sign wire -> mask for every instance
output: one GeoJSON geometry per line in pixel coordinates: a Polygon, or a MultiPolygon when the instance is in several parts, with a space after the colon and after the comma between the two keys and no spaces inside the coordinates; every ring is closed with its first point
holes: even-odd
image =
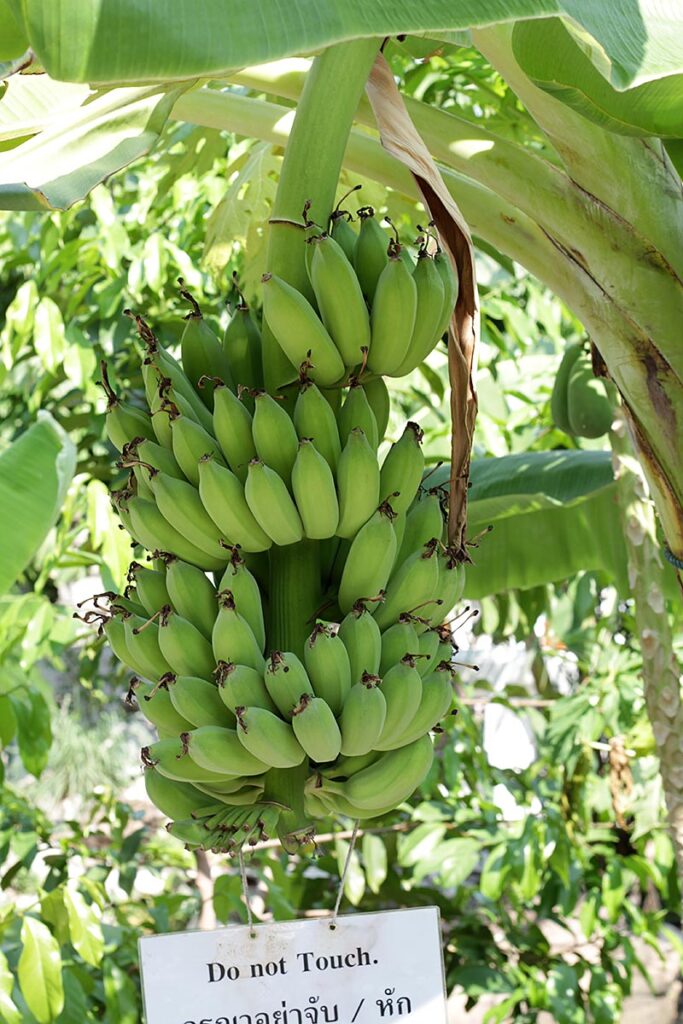
{"type": "Polygon", "coordinates": [[[343,894],[345,883],[354,849],[360,824],[360,820],[356,820],[354,824],[353,831],[351,836],[342,874],[340,879],[339,888],[330,924],[330,930],[335,930],[340,906],[343,894]]]}
{"type": "Polygon", "coordinates": [[[246,872],[242,850],[240,848],[239,855],[239,865],[243,891],[244,900],[246,907],[249,928],[250,938],[256,937],[250,900],[246,872]]]}

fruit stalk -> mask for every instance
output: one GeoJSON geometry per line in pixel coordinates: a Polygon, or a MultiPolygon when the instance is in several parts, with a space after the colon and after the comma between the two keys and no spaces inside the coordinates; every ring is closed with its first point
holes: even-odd
{"type": "MultiPolygon", "coordinates": [[[[310,219],[323,224],[334,205],[334,195],[352,122],[379,45],[378,39],[362,39],[333,46],[324,51],[313,63],[300,99],[283,161],[277,193],[272,212],[266,269],[297,289],[310,300],[313,296],[305,266],[305,233],[301,226],[303,206],[310,200],[310,219]]],[[[266,389],[273,392],[291,370],[289,363],[265,324],[263,339],[263,363],[266,389]]]]}

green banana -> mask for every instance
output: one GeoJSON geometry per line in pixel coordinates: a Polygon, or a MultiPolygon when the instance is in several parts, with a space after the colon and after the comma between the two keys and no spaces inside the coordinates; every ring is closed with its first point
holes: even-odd
{"type": "Polygon", "coordinates": [[[158,445],[172,453],[171,419],[178,414],[177,407],[165,399],[156,392],[149,403],[151,420],[158,445]]]}
{"type": "Polygon", "coordinates": [[[178,614],[193,624],[206,638],[210,640],[217,610],[215,588],[204,572],[195,566],[175,558],[171,558],[167,560],[166,583],[170,603],[178,614]]]}
{"type": "Polygon", "coordinates": [[[362,429],[371,448],[376,451],[380,440],[378,432],[377,422],[367,397],[364,387],[356,381],[352,381],[338,415],[339,432],[342,448],[347,442],[351,431],[357,427],[362,429]]]}
{"type": "Polygon", "coordinates": [[[151,620],[145,620],[135,615],[129,614],[124,617],[124,625],[126,645],[131,655],[142,668],[141,675],[150,680],[156,680],[172,669],[161,650],[158,624],[151,620]]]}
{"type": "Polygon", "coordinates": [[[289,485],[293,466],[297,455],[298,439],[294,425],[289,415],[275,399],[265,391],[255,395],[255,408],[252,425],[253,438],[258,458],[273,470],[289,485]]]}
{"type": "MultiPolygon", "coordinates": [[[[362,755],[340,755],[332,765],[327,765],[319,769],[319,776],[333,780],[338,779],[346,780],[377,761],[383,755],[374,749],[362,755]]],[[[372,684],[375,689],[379,680],[372,684]]]]}
{"type": "Polygon", "coordinates": [[[157,352],[147,355],[142,365],[142,373],[149,406],[152,414],[160,407],[167,404],[175,410],[200,424],[205,430],[210,431],[212,424],[211,413],[184,373],[181,367],[166,350],[159,348],[157,352]]]}
{"type": "Polygon", "coordinates": [[[580,342],[567,346],[559,366],[555,379],[551,396],[551,415],[556,427],[568,434],[572,433],[568,409],[568,385],[570,376],[575,364],[583,352],[583,346],[580,342]]]}
{"type": "Polygon", "coordinates": [[[391,746],[384,749],[395,749],[406,746],[432,730],[447,713],[452,703],[453,693],[451,673],[449,665],[443,665],[423,679],[423,690],[421,702],[409,726],[395,737],[391,746]]]}
{"type": "Polygon", "coordinates": [[[380,685],[383,681],[377,676],[364,671],[359,681],[352,686],[346,698],[339,720],[342,740],[340,750],[344,756],[361,757],[374,750],[384,727],[387,711],[387,704],[380,685]]]}
{"type": "Polygon", "coordinates": [[[466,572],[464,564],[458,561],[454,549],[448,547],[445,552],[439,551],[437,557],[439,569],[438,583],[434,595],[434,604],[427,609],[424,617],[430,626],[438,626],[449,614],[462,596],[466,580],[466,572]]]}
{"type": "Polygon", "coordinates": [[[302,541],[304,534],[300,516],[283,480],[275,471],[261,461],[256,459],[250,462],[245,489],[246,501],[257,522],[274,543],[280,546],[284,546],[302,541]]]}
{"type": "MultiPolygon", "coordinates": [[[[308,360],[312,365],[308,372],[311,379],[321,386],[332,386],[342,379],[345,373],[344,363],[332,339],[311,305],[304,296],[276,275],[265,274],[262,279],[263,285],[263,304],[264,316],[277,342],[295,369],[308,360]]],[[[290,382],[284,380],[278,383],[282,385],[290,382]]]]}
{"type": "Polygon", "coordinates": [[[107,410],[105,418],[105,425],[108,436],[112,444],[120,451],[130,442],[137,437],[144,437],[154,441],[155,435],[152,421],[148,413],[128,403],[122,402],[113,390],[109,381],[106,361],[101,359],[100,366],[102,378],[101,383],[107,397],[107,410]]]}
{"type": "Polygon", "coordinates": [[[433,749],[430,737],[426,735],[411,744],[385,754],[376,762],[358,773],[344,783],[322,780],[321,792],[344,798],[361,810],[373,810],[396,806],[408,798],[425,779],[433,760],[433,749]]]}
{"type": "Polygon", "coordinates": [[[148,568],[135,561],[129,567],[126,579],[135,584],[136,591],[147,615],[152,616],[159,612],[162,607],[170,602],[166,581],[166,573],[148,568]]]}
{"type": "Polygon", "coordinates": [[[363,602],[361,601],[355,604],[352,609],[343,619],[340,625],[338,634],[345,645],[349,658],[352,685],[359,682],[363,674],[377,675],[380,664],[382,644],[381,633],[374,618],[363,602]]]}
{"type": "Polygon", "coordinates": [[[295,736],[309,758],[316,763],[323,763],[335,760],[341,750],[341,734],[333,712],[324,699],[304,694],[293,711],[292,726],[295,736]]]}
{"type": "Polygon", "coordinates": [[[250,625],[237,609],[234,597],[230,590],[223,590],[218,594],[219,608],[212,634],[212,643],[215,661],[231,662],[249,666],[259,672],[264,670],[265,662],[258,642],[250,625]]]}
{"type": "Polygon", "coordinates": [[[360,808],[346,798],[337,794],[333,795],[326,791],[322,791],[319,796],[313,791],[308,791],[307,796],[312,797],[315,805],[324,809],[324,815],[319,812],[313,816],[323,816],[327,817],[331,815],[348,817],[361,822],[373,820],[385,816],[396,809],[396,804],[392,803],[383,807],[371,809],[360,808]]]}
{"type": "Polygon", "coordinates": [[[408,511],[418,491],[424,470],[424,455],[421,448],[423,433],[420,427],[414,422],[408,422],[400,439],[392,445],[382,465],[380,473],[380,501],[389,500],[395,512],[400,513],[408,511]]]}
{"type": "Polygon", "coordinates": [[[194,546],[202,550],[211,558],[224,563],[228,560],[224,539],[216,526],[205,510],[196,488],[187,481],[182,481],[149,468],[149,481],[159,510],[170,525],[181,534],[194,546]]]}
{"type": "Polygon", "coordinates": [[[342,249],[349,261],[353,264],[357,235],[350,223],[351,215],[345,211],[338,210],[333,213],[331,219],[331,227],[330,232],[331,236],[342,249]]]}
{"type": "Polygon", "coordinates": [[[265,686],[263,675],[251,667],[227,662],[219,662],[217,676],[219,696],[228,709],[234,713],[236,707],[240,706],[261,707],[274,713],[278,711],[265,686]]]}
{"type": "Polygon", "coordinates": [[[407,375],[419,366],[435,347],[443,332],[440,332],[445,295],[444,284],[440,273],[431,257],[423,247],[418,253],[418,261],[412,276],[416,286],[417,301],[414,327],[404,359],[392,375],[398,377],[407,375]]]}
{"type": "Polygon", "coordinates": [[[211,455],[201,458],[199,465],[199,495],[203,506],[222,535],[228,537],[246,552],[263,552],[272,546],[272,541],[259,524],[248,506],[243,485],[233,472],[215,461],[211,455]]]}
{"type": "Polygon", "coordinates": [[[419,659],[416,666],[424,682],[425,677],[434,671],[440,660],[439,656],[440,640],[438,632],[433,628],[425,631],[418,636],[418,645],[419,659]]]}
{"type": "Polygon", "coordinates": [[[181,616],[167,605],[160,616],[159,631],[159,647],[173,674],[181,676],[197,676],[207,680],[211,679],[217,663],[211,645],[204,635],[189,621],[181,616]]]}
{"type": "Polygon", "coordinates": [[[261,652],[265,651],[266,635],[264,617],[260,589],[257,581],[244,562],[237,549],[233,549],[232,556],[219,584],[219,595],[227,592],[231,593],[237,611],[245,619],[252,631],[261,652]]]}
{"type": "Polygon", "coordinates": [[[132,466],[139,484],[140,478],[139,472],[141,468],[137,463],[144,463],[152,466],[170,476],[180,479],[186,479],[175,458],[169,449],[149,439],[136,438],[122,449],[121,466],[132,466]]]}
{"type": "Polygon", "coordinates": [[[389,239],[375,218],[373,208],[368,206],[357,210],[361,223],[360,229],[355,241],[353,257],[353,264],[360,283],[363,294],[370,303],[373,301],[379,278],[387,263],[387,251],[389,239]]]}
{"type": "Polygon", "coordinates": [[[297,766],[303,761],[306,755],[295,736],[291,725],[264,708],[256,707],[238,707],[234,710],[237,717],[237,736],[247,751],[274,768],[284,769],[297,766]]]}
{"type": "MultiPolygon", "coordinates": [[[[129,613],[121,611],[115,613],[102,624],[102,631],[106,637],[109,644],[118,660],[141,676],[146,676],[145,667],[137,659],[128,647],[125,632],[125,618],[129,613]]],[[[152,679],[157,679],[156,675],[152,675],[152,679]]]]}
{"type": "Polygon", "coordinates": [[[459,283],[457,274],[451,257],[443,250],[438,248],[434,258],[434,264],[441,277],[444,288],[444,296],[441,317],[436,333],[439,338],[443,336],[449,328],[458,296],[459,283]]]}
{"type": "Polygon", "coordinates": [[[299,702],[303,694],[315,695],[305,667],[297,656],[291,652],[273,651],[270,656],[264,672],[264,681],[267,692],[282,716],[291,721],[293,709],[299,702]]]}
{"type": "Polygon", "coordinates": [[[439,496],[435,491],[425,492],[420,488],[415,499],[407,514],[406,525],[402,541],[397,556],[397,564],[401,563],[412,553],[420,548],[433,538],[441,538],[444,531],[444,524],[439,496]]]}
{"type": "Polygon", "coordinates": [[[297,455],[293,466],[291,479],[293,495],[303,526],[305,536],[310,539],[319,540],[334,537],[339,521],[339,506],[334,478],[329,465],[325,459],[315,447],[311,439],[303,438],[299,441],[297,455]]]}
{"type": "Polygon", "coordinates": [[[391,241],[388,262],[378,280],[372,304],[371,319],[372,337],[367,365],[370,372],[383,375],[392,375],[397,371],[407,353],[415,324],[417,305],[417,289],[410,271],[400,258],[401,246],[391,241]]]}
{"type": "Polygon", "coordinates": [[[335,414],[321,391],[311,382],[306,380],[302,383],[293,412],[293,420],[299,439],[309,438],[315,447],[325,459],[333,472],[336,471],[341,451],[341,444],[335,414]]]}
{"type": "Polygon", "coordinates": [[[194,812],[200,808],[206,806],[206,795],[188,783],[183,783],[166,778],[152,767],[147,767],[144,772],[145,788],[150,799],[162,813],[172,819],[179,820],[191,818],[194,812]]]}
{"type": "Polygon", "coordinates": [[[217,381],[214,394],[213,431],[229,467],[242,483],[246,480],[248,464],[257,455],[252,432],[252,415],[242,399],[243,391],[237,396],[226,386],[222,386],[217,381]]]}
{"type": "Polygon", "coordinates": [[[241,742],[236,731],[218,726],[207,725],[183,734],[181,738],[189,756],[199,767],[223,775],[255,776],[265,773],[270,766],[247,750],[241,742]]]}
{"type": "Polygon", "coordinates": [[[387,671],[399,662],[407,655],[417,655],[419,651],[419,640],[416,630],[408,617],[402,615],[398,621],[383,632],[381,636],[381,657],[379,669],[380,676],[384,675],[387,671]]]}
{"type": "Polygon", "coordinates": [[[380,629],[385,630],[404,613],[408,613],[430,601],[438,601],[437,592],[439,585],[439,564],[437,556],[438,541],[433,539],[411,555],[392,573],[387,584],[384,600],[377,608],[374,614],[380,629]]]}
{"type": "Polygon", "coordinates": [[[179,737],[162,739],[148,746],[142,748],[141,754],[144,767],[154,767],[161,775],[172,780],[192,783],[196,782],[211,785],[219,785],[230,779],[229,774],[215,772],[201,767],[188,756],[186,744],[179,737]]]}
{"type": "Polygon", "coordinates": [[[198,390],[205,404],[209,409],[213,408],[212,387],[197,388],[201,378],[209,374],[217,374],[229,387],[233,383],[229,360],[219,340],[204,319],[200,307],[194,298],[184,287],[184,282],[180,278],[180,296],[191,303],[192,309],[185,317],[185,328],[181,337],[181,354],[183,369],[194,388],[198,390]]]}
{"type": "Polygon", "coordinates": [[[379,441],[384,438],[388,426],[390,415],[390,396],[384,379],[380,376],[368,381],[364,381],[362,385],[376,421],[379,441]]]}
{"type": "Polygon", "coordinates": [[[313,252],[310,277],[321,317],[341,356],[346,367],[350,369],[361,365],[369,349],[371,337],[369,315],[358,278],[351,263],[340,245],[329,235],[323,234],[312,240],[313,252]]]}
{"type": "MultiPolygon", "coordinates": [[[[229,793],[218,794],[213,792],[212,787],[197,783],[196,788],[202,790],[209,796],[213,796],[224,805],[233,806],[246,806],[251,807],[262,799],[264,791],[263,785],[245,784],[246,780],[240,777],[236,777],[236,781],[242,784],[237,786],[229,793]]],[[[251,776],[249,781],[253,782],[261,776],[251,776]]]]}
{"type": "Polygon", "coordinates": [[[131,534],[145,547],[152,552],[157,551],[168,552],[205,570],[223,569],[226,561],[225,556],[217,557],[211,556],[193,544],[169,523],[162,514],[155,503],[138,497],[133,496],[127,502],[127,512],[130,517],[131,534]]]}
{"type": "Polygon", "coordinates": [[[220,465],[225,465],[222,453],[216,440],[200,425],[187,417],[182,415],[171,419],[172,450],[175,458],[187,480],[196,487],[199,481],[199,461],[205,455],[210,453],[220,465]]]}
{"type": "Polygon", "coordinates": [[[609,431],[613,418],[613,409],[603,381],[594,375],[590,357],[581,354],[571,369],[567,386],[567,412],[572,435],[593,439],[598,438],[609,431]]]}
{"type": "Polygon", "coordinates": [[[158,684],[145,683],[141,680],[134,677],[131,683],[126,699],[126,705],[134,706],[132,700],[134,694],[139,708],[148,721],[165,732],[177,735],[182,731],[191,727],[191,723],[172,703],[165,681],[166,677],[162,677],[158,684]]]}
{"type": "Polygon", "coordinates": [[[381,687],[386,702],[387,710],[384,726],[375,747],[378,751],[388,749],[393,745],[394,739],[409,727],[419,707],[422,697],[422,680],[415,666],[416,662],[410,655],[406,655],[398,664],[393,666],[383,677],[381,687]]]}
{"type": "Polygon", "coordinates": [[[351,539],[369,519],[379,504],[380,480],[380,470],[376,455],[361,428],[355,428],[350,431],[344,448],[340,457],[337,472],[337,484],[339,508],[339,520],[336,531],[338,536],[351,539]]]}
{"type": "Polygon", "coordinates": [[[304,663],[313,691],[318,698],[323,698],[335,716],[340,713],[351,686],[351,667],[348,653],[342,639],[328,627],[318,623],[304,645],[304,663]]]}
{"type": "Polygon", "coordinates": [[[167,679],[168,690],[174,709],[187,720],[187,724],[175,732],[187,731],[193,727],[212,725],[234,727],[235,718],[221,699],[216,684],[196,676],[172,676],[167,679]]]}
{"type": "Polygon", "coordinates": [[[251,316],[248,305],[237,285],[236,274],[233,274],[233,283],[238,292],[240,300],[224,333],[222,345],[237,385],[253,389],[257,389],[263,387],[262,347],[260,331],[251,316]]]}
{"type": "Polygon", "coordinates": [[[358,600],[372,598],[385,588],[390,575],[396,552],[397,543],[393,525],[394,512],[388,503],[383,503],[359,531],[352,542],[345,562],[339,587],[338,602],[342,613],[347,614],[358,600]]]}

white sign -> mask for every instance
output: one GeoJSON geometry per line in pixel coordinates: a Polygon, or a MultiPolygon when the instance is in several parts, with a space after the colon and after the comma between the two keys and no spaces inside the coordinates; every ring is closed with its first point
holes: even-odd
{"type": "Polygon", "coordinates": [[[333,930],[328,919],[323,919],[256,925],[254,938],[247,927],[239,926],[211,931],[172,934],[142,938],[139,943],[145,1010],[147,1024],[368,1024],[381,1021],[403,1020],[408,1024],[446,1024],[446,1003],[438,908],[416,909],[340,916],[333,930]]]}

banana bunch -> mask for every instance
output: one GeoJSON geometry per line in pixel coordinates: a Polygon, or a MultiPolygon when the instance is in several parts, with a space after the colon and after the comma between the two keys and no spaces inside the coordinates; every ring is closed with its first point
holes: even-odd
{"type": "Polygon", "coordinates": [[[437,247],[434,257],[429,252],[431,237],[428,232],[421,237],[416,264],[397,237],[388,236],[378,223],[371,206],[359,210],[361,225],[357,235],[342,211],[336,212],[330,233],[308,234],[306,265],[314,302],[274,274],[266,273],[263,278],[263,315],[278,344],[295,369],[308,359],[311,363],[310,378],[322,387],[338,386],[367,368],[371,375],[401,377],[418,367],[446,332],[457,298],[458,284],[450,259],[437,247]]]}
{"type": "Polygon", "coordinates": [[[312,852],[315,820],[335,813],[362,819],[383,815],[410,797],[426,776],[433,756],[430,733],[448,713],[452,702],[452,646],[445,620],[462,595],[465,574],[457,553],[448,546],[443,489],[429,487],[419,425],[410,422],[380,460],[391,407],[384,375],[403,375],[419,364],[447,328],[458,287],[448,258],[430,255],[424,238],[415,264],[396,238],[389,238],[366,207],[357,235],[346,216],[335,214],[329,232],[308,232],[306,259],[314,304],[272,274],[263,279],[263,313],[272,334],[292,362],[294,377],[273,395],[264,390],[260,329],[241,294],[231,322],[220,339],[181,281],[181,296],[190,303],[177,359],[141,316],[129,312],[139,335],[146,407],[121,400],[102,363],[102,383],[107,395],[106,427],[123,475],[111,499],[135,551],[124,594],[110,594],[83,618],[97,622],[116,656],[134,675],[125,701],[144,715],[158,736],[141,750],[148,794],[170,821],[169,832],[190,847],[232,852],[276,833],[288,852],[312,852]]]}
{"type": "Polygon", "coordinates": [[[585,352],[582,343],[569,345],[562,359],[557,373],[551,397],[551,412],[554,423],[560,429],[575,436],[590,438],[600,437],[608,431],[612,424],[614,395],[611,383],[594,376],[590,355],[585,352]]]}

